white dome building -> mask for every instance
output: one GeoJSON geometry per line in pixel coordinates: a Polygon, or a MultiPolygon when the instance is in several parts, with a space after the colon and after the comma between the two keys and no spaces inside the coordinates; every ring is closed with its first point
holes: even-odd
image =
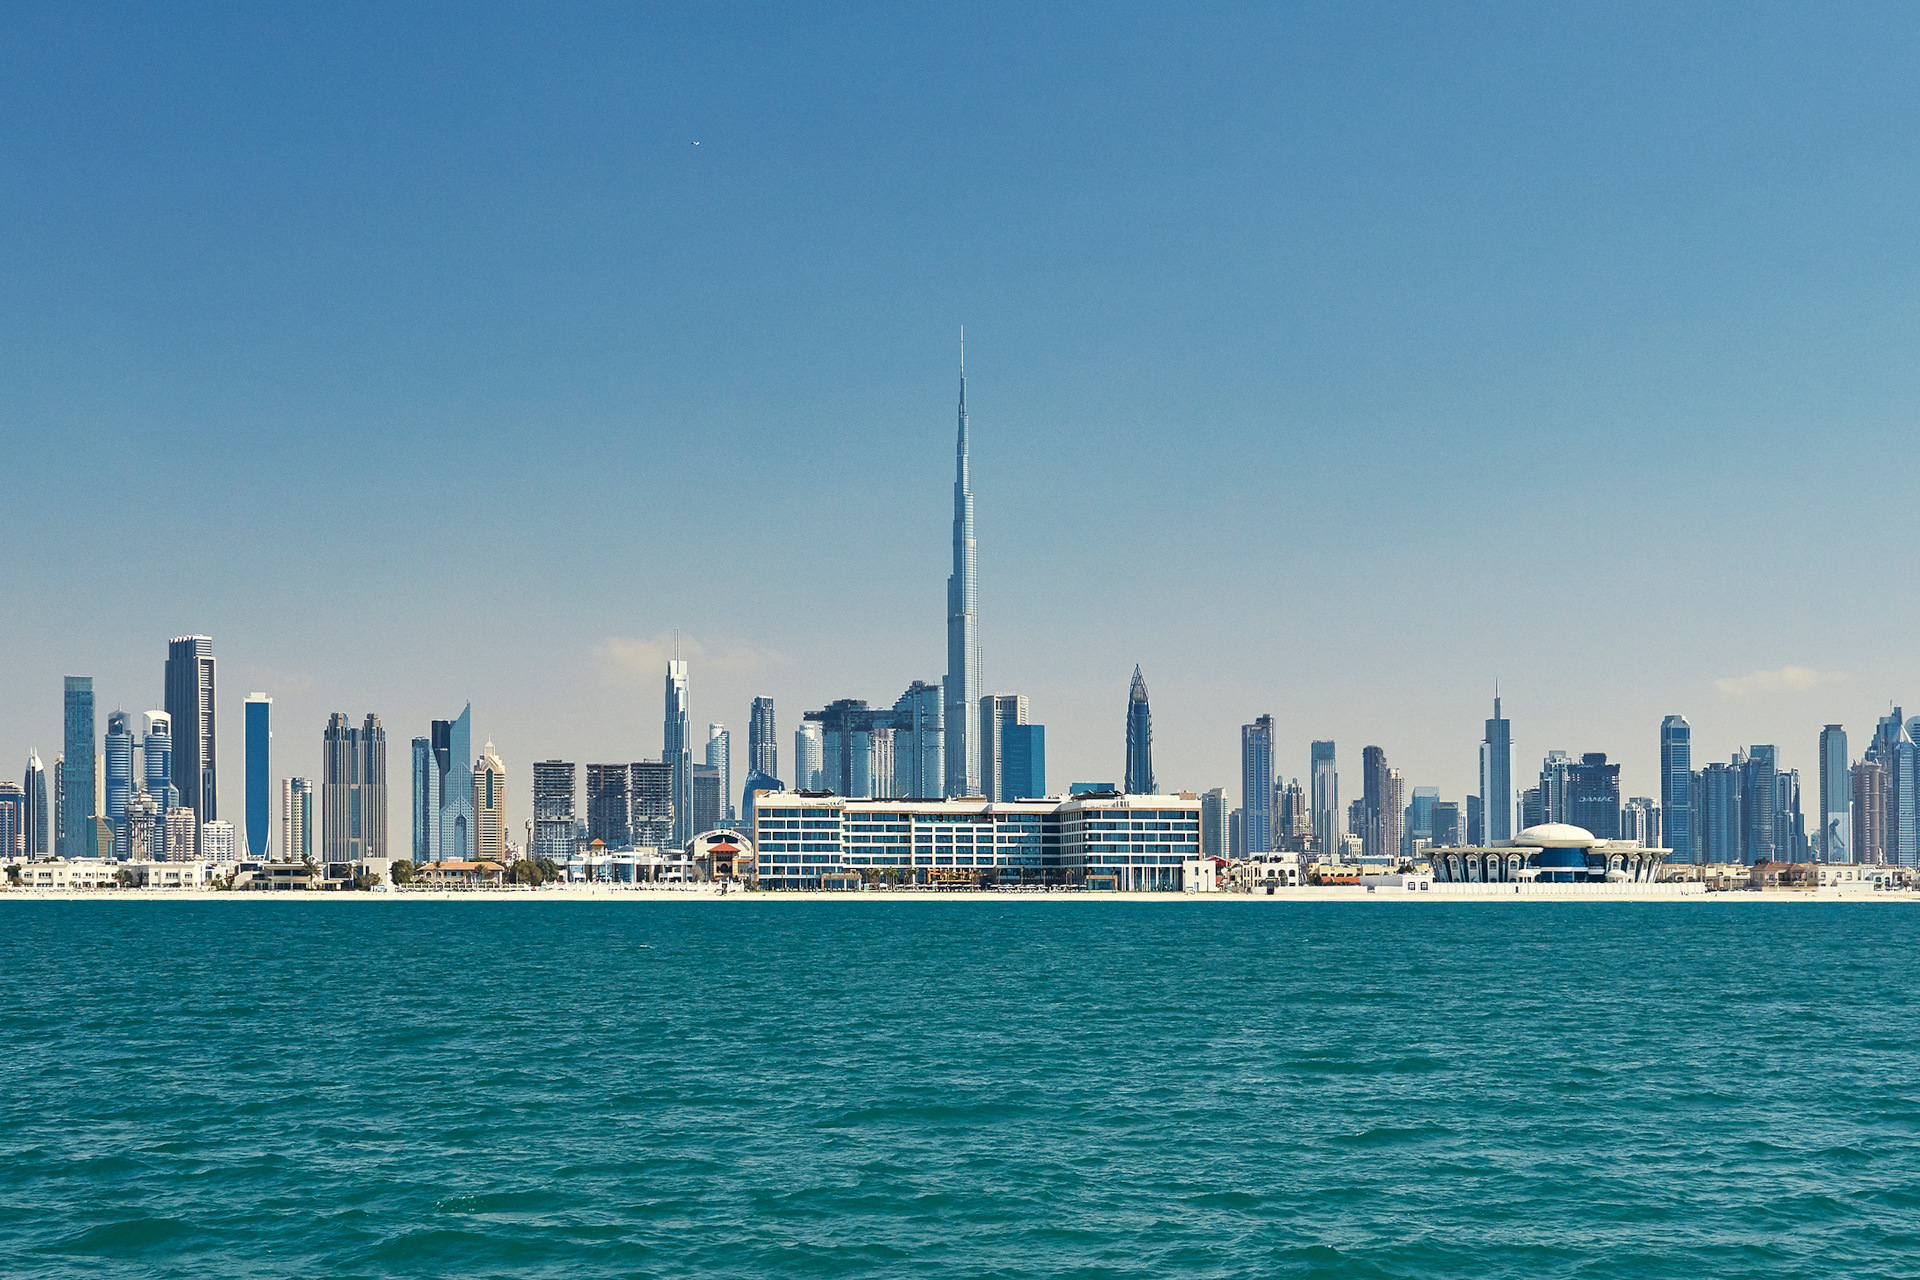
{"type": "Polygon", "coordinates": [[[1428,851],[1436,883],[1509,883],[1530,881],[1565,884],[1654,883],[1669,850],[1642,846],[1634,842],[1602,840],[1583,828],[1562,823],[1547,823],[1523,829],[1510,845],[1479,848],[1443,848],[1428,851]]]}

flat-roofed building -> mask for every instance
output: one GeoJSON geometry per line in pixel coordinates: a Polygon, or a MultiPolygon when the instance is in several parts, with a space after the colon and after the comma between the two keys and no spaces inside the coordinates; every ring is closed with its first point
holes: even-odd
{"type": "Polygon", "coordinates": [[[934,800],[862,799],[783,792],[763,794],[755,809],[756,883],[762,889],[816,889],[863,882],[991,887],[1020,885],[1101,886],[1124,890],[1181,891],[1200,884],[1200,798],[1195,795],[1126,796],[1110,791],[1062,799],[993,802],[978,798],[934,800]]]}

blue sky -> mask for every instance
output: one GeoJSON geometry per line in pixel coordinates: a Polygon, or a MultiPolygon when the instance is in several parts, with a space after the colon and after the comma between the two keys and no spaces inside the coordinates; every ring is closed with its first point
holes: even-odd
{"type": "Polygon", "coordinates": [[[855,8],[13,6],[0,30],[0,429],[14,481],[5,504],[8,681],[0,685],[0,752],[58,751],[60,676],[95,674],[103,708],[157,706],[166,638],[208,632],[222,661],[225,792],[238,804],[240,701],[253,688],[275,695],[279,771],[313,773],[326,713],[378,711],[401,742],[467,701],[521,783],[534,758],[618,759],[658,753],[661,653],[676,626],[693,661],[694,716],[741,730],[754,693],[777,698],[786,760],[797,713],[843,695],[882,701],[942,670],[957,329],[968,327],[987,686],[1026,693],[1048,730],[1052,781],[1117,775],[1130,670],[1146,670],[1163,783],[1236,786],[1239,724],[1273,712],[1287,773],[1303,773],[1309,738],[1334,736],[1352,790],[1362,744],[1380,743],[1413,784],[1465,791],[1495,678],[1515,721],[1517,778],[1549,748],[1611,752],[1631,793],[1652,791],[1658,718],[1687,713],[1701,759],[1767,740],[1810,775],[1819,725],[1842,720],[1860,741],[1888,702],[1917,696],[1913,540],[1920,161],[1911,8],[1345,6],[855,8]]]}

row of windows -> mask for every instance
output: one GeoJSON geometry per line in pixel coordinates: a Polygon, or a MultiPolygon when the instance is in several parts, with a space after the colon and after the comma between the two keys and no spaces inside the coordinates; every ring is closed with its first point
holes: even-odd
{"type": "Polygon", "coordinates": [[[1165,865],[1178,866],[1185,860],[1179,856],[1135,856],[1102,856],[1088,858],[1089,862],[1099,865],[1165,865]]]}

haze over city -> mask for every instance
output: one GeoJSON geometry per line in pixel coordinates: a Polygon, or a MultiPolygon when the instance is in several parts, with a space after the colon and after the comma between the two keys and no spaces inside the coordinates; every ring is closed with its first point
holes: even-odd
{"type": "Polygon", "coordinates": [[[1450,799],[1475,788],[1476,743],[1499,681],[1522,785],[1547,749],[1610,752],[1628,794],[1653,794],[1660,717],[1689,717],[1696,765],[1762,741],[1806,773],[1822,723],[1844,722],[1862,743],[1890,702],[1920,702],[1911,540],[1901,535],[1916,463],[1914,15],[1910,10],[1565,13],[1331,7],[1103,17],[988,7],[950,13],[526,11],[475,7],[101,14],[87,26],[24,17],[0,50],[0,163],[30,200],[0,201],[0,425],[8,442],[9,680],[0,683],[0,760],[59,751],[62,675],[92,674],[100,710],[157,708],[167,639],[207,633],[221,661],[222,773],[241,776],[240,699],[272,694],[278,771],[314,775],[327,713],[378,714],[398,741],[474,703],[474,742],[496,742],[511,776],[508,830],[519,833],[531,761],[658,756],[661,670],[676,638],[691,667],[693,721],[744,730],[750,697],[774,696],[787,739],[801,712],[845,696],[881,703],[943,672],[959,328],[966,325],[984,690],[1024,693],[1047,730],[1052,784],[1118,775],[1132,667],[1151,684],[1162,787],[1238,789],[1240,724],[1274,714],[1279,772],[1304,777],[1309,738],[1334,738],[1350,778],[1366,743],[1450,799]]]}

